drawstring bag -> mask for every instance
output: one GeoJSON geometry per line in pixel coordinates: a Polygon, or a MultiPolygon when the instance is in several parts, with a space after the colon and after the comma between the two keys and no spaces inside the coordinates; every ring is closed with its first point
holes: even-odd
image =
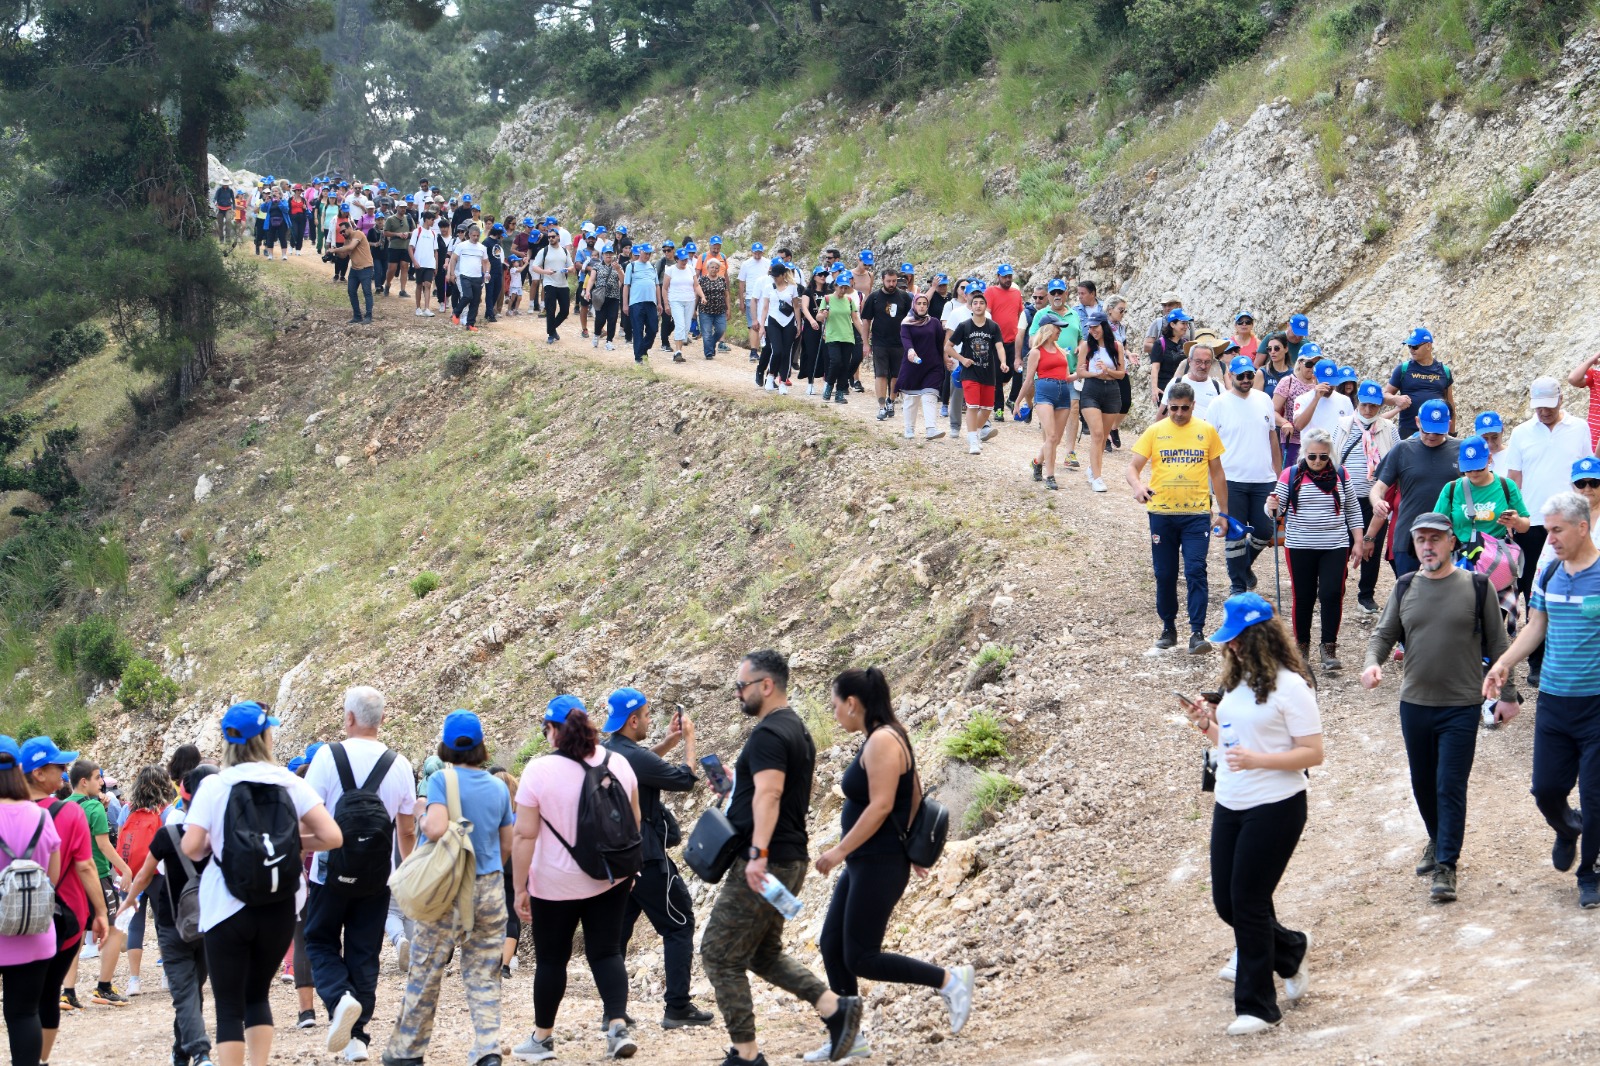
{"type": "Polygon", "coordinates": [[[463,928],[471,926],[472,898],[476,869],[475,852],[471,839],[472,823],[462,817],[457,772],[452,766],[439,771],[445,775],[448,821],[445,832],[437,841],[422,841],[393,872],[388,883],[396,903],[407,918],[428,923],[441,923],[454,907],[458,912],[463,928]]]}

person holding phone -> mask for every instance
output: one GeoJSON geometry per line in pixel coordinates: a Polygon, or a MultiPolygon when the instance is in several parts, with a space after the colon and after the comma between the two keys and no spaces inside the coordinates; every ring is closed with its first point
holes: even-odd
{"type": "Polygon", "coordinates": [[[1262,1032],[1279,1024],[1283,1015],[1277,1002],[1274,973],[1285,978],[1285,998],[1293,1003],[1306,993],[1309,937],[1279,923],[1272,896],[1295,850],[1307,818],[1307,770],[1323,763],[1322,725],[1308,670],[1268,600],[1248,591],[1225,600],[1223,625],[1208,639],[1222,649],[1221,699],[1216,702],[1181,701],[1187,717],[1223,755],[1217,774],[1210,854],[1213,902],[1220,918],[1234,930],[1236,947],[1235,1018],[1225,1031],[1234,1037],[1262,1032]]]}
{"type": "Polygon", "coordinates": [[[644,694],[636,688],[619,688],[607,698],[608,711],[603,730],[610,735],[603,746],[628,761],[637,779],[643,864],[627,903],[621,932],[624,958],[639,914],[644,913],[663,940],[665,979],[665,1009],[661,1025],[665,1029],[711,1024],[715,1015],[699,1008],[689,999],[695,923],[692,902],[687,886],[665,849],[676,844],[681,834],[672,813],[661,803],[661,792],[688,792],[696,786],[694,724],[680,706],[670,719],[667,734],[651,748],[643,745],[651,730],[652,707],[644,694]],[[682,743],[684,762],[674,765],[663,758],[682,743]]]}

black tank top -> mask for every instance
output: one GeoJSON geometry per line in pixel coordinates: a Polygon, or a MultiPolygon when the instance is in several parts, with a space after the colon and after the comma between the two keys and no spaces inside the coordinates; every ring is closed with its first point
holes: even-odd
{"type": "MultiPolygon", "coordinates": [[[[914,774],[909,766],[901,775],[896,790],[895,801],[890,816],[870,838],[851,854],[850,858],[889,854],[903,856],[904,850],[900,835],[909,824],[914,788],[914,774]]],[[[840,787],[845,797],[841,817],[842,834],[848,835],[870,803],[870,789],[868,773],[861,763],[861,757],[866,745],[864,741],[852,762],[840,779],[840,787]]],[[[904,752],[907,747],[903,742],[901,747],[904,752]]]]}

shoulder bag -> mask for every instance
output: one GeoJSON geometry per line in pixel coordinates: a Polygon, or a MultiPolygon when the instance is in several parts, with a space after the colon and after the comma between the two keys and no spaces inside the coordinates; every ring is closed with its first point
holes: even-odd
{"type": "Polygon", "coordinates": [[[949,824],[949,812],[947,807],[923,794],[920,777],[916,770],[915,755],[907,739],[897,729],[896,734],[904,745],[910,758],[914,784],[913,812],[904,831],[895,826],[911,865],[926,869],[932,867],[942,855],[947,839],[949,824]]]}
{"type": "Polygon", "coordinates": [[[745,836],[733,826],[719,806],[714,805],[706,810],[697,821],[684,848],[683,854],[685,863],[702,880],[712,884],[720,882],[740,852],[747,844],[745,836]]]}

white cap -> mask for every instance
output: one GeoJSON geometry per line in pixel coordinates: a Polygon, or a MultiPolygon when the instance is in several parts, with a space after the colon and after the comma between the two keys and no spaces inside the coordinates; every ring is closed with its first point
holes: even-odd
{"type": "Polygon", "coordinates": [[[1561,391],[1559,383],[1553,378],[1548,376],[1535,379],[1530,386],[1531,403],[1534,408],[1559,408],[1561,404],[1561,391]]]}

